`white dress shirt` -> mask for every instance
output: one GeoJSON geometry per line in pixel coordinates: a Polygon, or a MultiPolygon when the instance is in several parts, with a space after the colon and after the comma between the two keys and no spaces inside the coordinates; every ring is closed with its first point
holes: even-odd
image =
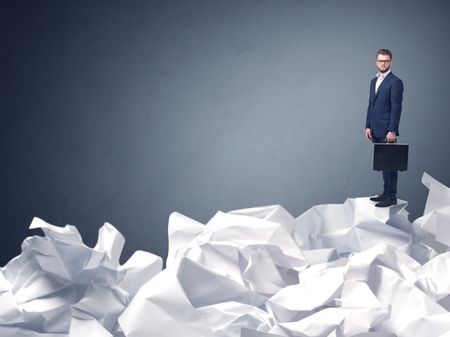
{"type": "Polygon", "coordinates": [[[379,72],[376,74],[377,78],[375,89],[375,93],[377,93],[379,87],[384,79],[391,71],[391,70],[386,71],[388,72],[382,73],[379,72]]]}

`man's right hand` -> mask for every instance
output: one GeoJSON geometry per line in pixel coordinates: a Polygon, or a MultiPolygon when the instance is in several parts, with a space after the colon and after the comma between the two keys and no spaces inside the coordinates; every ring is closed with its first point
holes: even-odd
{"type": "Polygon", "coordinates": [[[370,128],[366,128],[365,131],[365,136],[367,140],[371,140],[372,139],[372,135],[371,130],[370,128]]]}

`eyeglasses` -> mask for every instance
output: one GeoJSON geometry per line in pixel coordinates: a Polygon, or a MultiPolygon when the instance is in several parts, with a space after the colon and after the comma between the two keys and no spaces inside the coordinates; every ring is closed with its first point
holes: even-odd
{"type": "Polygon", "coordinates": [[[389,63],[392,61],[390,60],[377,60],[378,63],[389,63]]]}

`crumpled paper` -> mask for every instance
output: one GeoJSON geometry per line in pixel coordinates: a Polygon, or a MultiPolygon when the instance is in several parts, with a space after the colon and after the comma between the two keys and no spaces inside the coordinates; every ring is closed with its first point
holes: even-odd
{"type": "Polygon", "coordinates": [[[423,242],[426,232],[431,232],[443,243],[448,243],[445,229],[447,210],[450,205],[449,189],[424,173],[423,182],[430,190],[424,215],[411,224],[403,201],[394,207],[379,209],[367,198],[347,199],[343,204],[315,206],[297,218],[278,205],[218,213],[205,225],[178,213],[172,213],[169,219],[169,250],[165,269],[161,271],[161,260],[152,254],[141,252],[122,266],[117,263],[124,240],[111,225],[107,224],[100,231],[99,242],[93,250],[84,246],[75,227],[58,228],[36,220],[46,234],[46,238],[29,238],[25,240],[22,254],[0,271],[0,336],[89,336],[145,337],[149,336],[218,337],[334,337],[367,336],[376,337],[399,336],[450,337],[450,253],[438,254],[423,242]]]}
{"type": "Polygon", "coordinates": [[[436,240],[448,246],[450,245],[450,189],[436,180],[426,173],[423,173],[422,182],[429,190],[429,192],[423,216],[414,221],[413,225],[421,229],[434,235],[436,240]]]}
{"type": "Polygon", "coordinates": [[[420,241],[424,238],[423,231],[415,231],[408,219],[408,213],[405,209],[407,202],[401,200],[397,205],[387,208],[378,208],[367,198],[361,198],[353,199],[349,198],[342,204],[332,204],[315,206],[301,215],[295,220],[294,237],[298,245],[302,248],[308,250],[312,249],[315,257],[317,249],[334,249],[341,257],[354,252],[361,252],[380,242],[391,245],[413,257],[420,262],[426,262],[435,252],[420,241]]]}
{"type": "Polygon", "coordinates": [[[0,270],[0,336],[69,336],[73,337],[98,336],[119,336],[121,332],[117,319],[142,285],[161,271],[162,261],[160,257],[143,251],[136,251],[124,265],[118,264],[125,238],[111,225],[106,223],[100,228],[98,241],[94,249],[85,246],[77,229],[73,226],[68,225],[62,228],[51,225],[36,217],[29,228],[40,228],[45,232],[45,237],[34,236],[26,239],[22,245],[22,254],[12,260],[0,270]]]}

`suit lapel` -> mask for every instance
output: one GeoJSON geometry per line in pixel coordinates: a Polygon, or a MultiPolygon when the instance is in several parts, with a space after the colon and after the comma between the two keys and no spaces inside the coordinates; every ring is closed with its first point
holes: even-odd
{"type": "MultiPolygon", "coordinates": [[[[377,91],[374,95],[374,97],[373,102],[376,99],[381,89],[385,86],[392,80],[393,76],[392,72],[390,72],[381,83],[377,91]]],[[[375,86],[376,84],[376,79],[375,81],[375,86]]],[[[374,89],[375,91],[375,87],[374,85],[374,89]]]]}

